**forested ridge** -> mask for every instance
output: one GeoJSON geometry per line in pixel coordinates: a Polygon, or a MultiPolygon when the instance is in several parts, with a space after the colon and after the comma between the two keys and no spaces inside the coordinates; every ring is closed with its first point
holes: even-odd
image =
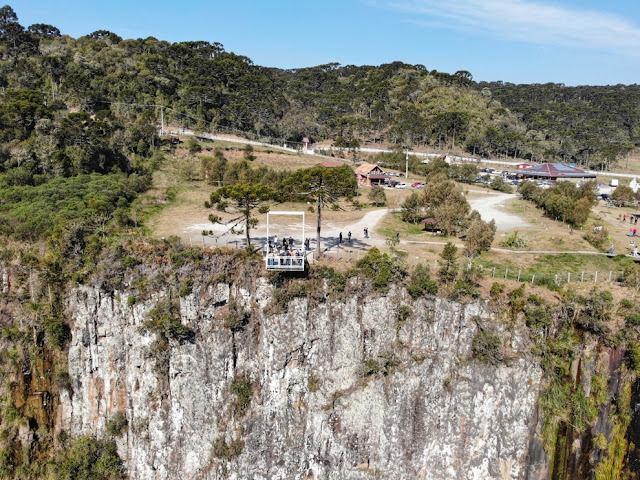
{"type": "Polygon", "coordinates": [[[347,142],[357,139],[361,146],[377,139],[405,146],[427,146],[463,150],[481,156],[506,156],[542,160],[564,160],[594,167],[613,164],[640,142],[638,126],[638,87],[565,87],[561,85],[514,85],[501,82],[475,84],[469,72],[461,71],[450,74],[400,62],[374,66],[328,64],[309,68],[285,70],[255,66],[249,58],[226,51],[222,44],[199,41],[171,43],[153,38],[125,39],[103,29],[75,39],[62,34],[55,26],[40,24],[23,27],[12,7],[0,8],[0,138],[3,143],[0,159],[0,170],[22,169],[11,177],[13,183],[34,183],[32,175],[65,176],[94,172],[131,171],[136,157],[149,157],[158,143],[157,128],[162,104],[167,121],[204,130],[233,130],[295,142],[309,136],[313,141],[343,139],[347,142]]]}

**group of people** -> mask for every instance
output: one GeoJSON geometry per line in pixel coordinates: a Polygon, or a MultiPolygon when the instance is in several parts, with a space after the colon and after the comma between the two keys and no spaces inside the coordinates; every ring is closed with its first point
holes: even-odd
{"type": "MultiPolygon", "coordinates": [[[[287,238],[285,237],[280,241],[277,235],[272,238],[270,236],[265,247],[268,253],[268,264],[280,266],[303,265],[304,259],[304,253],[301,248],[296,248],[294,240],[292,237],[287,238]]],[[[308,239],[306,239],[304,243],[306,249],[308,249],[308,239]]]]}
{"type": "MultiPolygon", "coordinates": [[[[369,238],[369,231],[368,227],[364,227],[363,231],[364,233],[364,238],[367,239],[369,238]]],[[[347,239],[350,244],[352,240],[352,232],[348,231],[347,235],[347,239]]],[[[339,232],[339,244],[342,244],[343,240],[343,236],[342,232],[339,232]]]]}
{"type": "MultiPolygon", "coordinates": [[[[630,225],[637,225],[639,216],[636,214],[626,215],[625,213],[622,217],[622,223],[626,223],[628,219],[630,225]]],[[[631,256],[636,257],[638,256],[638,246],[636,245],[634,240],[630,240],[630,246],[632,247],[632,251],[631,256]]],[[[629,237],[637,237],[637,228],[633,227],[635,228],[630,228],[629,237]]],[[[613,244],[611,244],[610,252],[608,253],[613,254],[613,244]]]]}
{"type": "MultiPolygon", "coordinates": [[[[277,235],[272,238],[270,237],[268,240],[267,249],[268,247],[268,253],[273,254],[277,254],[281,256],[303,256],[301,249],[296,249],[294,239],[291,237],[287,238],[285,237],[280,241],[277,235]]],[[[309,249],[309,240],[305,239],[304,243],[305,249],[309,249]]]]}
{"type": "MultiPolygon", "coordinates": [[[[342,244],[343,239],[343,235],[341,231],[339,234],[339,244],[342,244]]],[[[348,235],[348,242],[351,243],[352,234],[350,230],[347,235],[348,235]]]]}

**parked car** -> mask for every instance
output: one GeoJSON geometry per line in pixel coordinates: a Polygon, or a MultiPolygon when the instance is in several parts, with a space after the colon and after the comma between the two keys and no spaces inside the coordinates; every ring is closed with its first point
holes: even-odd
{"type": "Polygon", "coordinates": [[[395,189],[396,188],[404,189],[407,188],[407,184],[405,183],[400,182],[395,185],[395,189]]]}
{"type": "Polygon", "coordinates": [[[418,188],[425,186],[423,182],[415,182],[411,184],[411,187],[418,188]]]}

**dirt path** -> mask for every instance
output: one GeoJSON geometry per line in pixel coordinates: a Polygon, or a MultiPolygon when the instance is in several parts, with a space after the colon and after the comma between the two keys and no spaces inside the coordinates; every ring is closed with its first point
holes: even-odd
{"type": "Polygon", "coordinates": [[[480,214],[483,220],[488,221],[492,219],[496,221],[497,230],[508,230],[528,226],[521,217],[504,211],[505,204],[516,198],[514,194],[505,194],[503,193],[495,194],[491,191],[488,196],[470,199],[471,208],[477,210],[480,214]]]}

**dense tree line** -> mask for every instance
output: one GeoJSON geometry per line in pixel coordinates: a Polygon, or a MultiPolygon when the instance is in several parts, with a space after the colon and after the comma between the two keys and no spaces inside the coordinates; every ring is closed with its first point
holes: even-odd
{"type": "Polygon", "coordinates": [[[567,181],[558,182],[548,189],[544,189],[530,181],[524,181],[518,189],[524,199],[532,201],[550,217],[570,224],[574,226],[580,226],[586,223],[592,206],[597,203],[597,185],[596,181],[590,181],[578,186],[574,183],[567,181]]]}
{"type": "Polygon", "coordinates": [[[501,146],[504,154],[526,156],[535,160],[540,160],[553,158],[596,168],[607,168],[616,163],[619,158],[640,144],[640,85],[592,86],[568,87],[562,84],[549,83],[545,84],[518,85],[502,82],[483,83],[476,86],[481,92],[489,94],[512,112],[526,128],[501,146]]]}
{"type": "Polygon", "coordinates": [[[132,168],[132,158],[150,156],[158,142],[157,129],[161,104],[167,121],[202,130],[235,129],[261,136],[299,141],[305,136],[315,140],[330,138],[348,145],[384,140],[404,146],[430,146],[444,149],[463,148],[475,155],[524,157],[536,160],[565,160],[587,165],[610,165],[639,143],[637,87],[566,87],[555,85],[511,85],[500,82],[475,84],[469,72],[444,73],[400,62],[374,66],[327,64],[309,68],[285,70],[255,66],[249,58],[226,51],[222,44],[199,41],[172,43],[152,38],[125,39],[102,29],[76,39],[62,34],[56,27],[42,23],[23,28],[11,6],[0,8],[0,138],[6,146],[0,154],[0,171],[22,166],[33,175],[67,175],[132,168]]]}

